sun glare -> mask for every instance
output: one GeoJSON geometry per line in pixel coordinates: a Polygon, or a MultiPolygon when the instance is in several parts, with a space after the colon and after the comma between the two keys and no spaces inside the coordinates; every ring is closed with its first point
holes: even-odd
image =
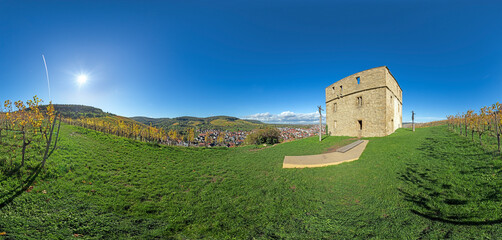
{"type": "Polygon", "coordinates": [[[84,84],[87,80],[87,75],[82,74],[78,76],[77,79],[77,80],[80,85],[84,84]]]}

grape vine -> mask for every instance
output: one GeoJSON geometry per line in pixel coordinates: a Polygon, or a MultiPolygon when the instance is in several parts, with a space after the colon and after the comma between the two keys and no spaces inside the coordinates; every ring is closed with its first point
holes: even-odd
{"type": "Polygon", "coordinates": [[[500,136],[502,133],[502,104],[497,102],[491,106],[486,106],[480,109],[479,113],[470,110],[465,113],[447,116],[447,120],[449,128],[466,137],[470,136],[473,142],[476,134],[480,144],[483,145],[483,136],[490,138],[491,137],[496,138],[498,152],[501,153],[501,143],[500,136]]]}

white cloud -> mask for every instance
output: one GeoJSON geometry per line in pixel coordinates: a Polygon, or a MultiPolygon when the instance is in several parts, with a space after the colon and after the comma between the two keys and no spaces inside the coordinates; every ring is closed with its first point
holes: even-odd
{"type": "MultiPolygon", "coordinates": [[[[279,114],[272,114],[268,112],[264,113],[258,113],[243,117],[243,119],[248,119],[257,120],[261,121],[265,123],[292,124],[315,124],[319,123],[319,112],[305,113],[296,113],[289,111],[285,111],[279,114]]],[[[325,117],[323,114],[323,123],[325,123],[325,117]]]]}

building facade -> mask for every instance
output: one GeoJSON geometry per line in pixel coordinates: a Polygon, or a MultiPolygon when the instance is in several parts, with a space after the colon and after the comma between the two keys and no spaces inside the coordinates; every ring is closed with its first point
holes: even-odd
{"type": "Polygon", "coordinates": [[[394,77],[386,66],[366,70],[346,77],[334,83],[326,88],[326,118],[329,135],[340,136],[375,137],[389,135],[402,126],[402,90],[394,77]]]}

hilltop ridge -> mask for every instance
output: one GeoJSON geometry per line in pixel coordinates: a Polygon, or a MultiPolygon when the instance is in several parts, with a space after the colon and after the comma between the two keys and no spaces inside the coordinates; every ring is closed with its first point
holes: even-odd
{"type": "MultiPolygon", "coordinates": [[[[282,124],[268,124],[257,120],[241,119],[237,117],[223,115],[206,117],[183,116],[171,118],[155,118],[144,116],[126,117],[117,115],[112,113],[106,112],[99,108],[91,106],[74,104],[53,104],[56,111],[66,118],[76,119],[81,117],[86,118],[107,118],[130,122],[135,122],[138,124],[151,125],[155,127],[167,129],[172,129],[184,131],[190,128],[194,128],[202,130],[238,131],[250,131],[258,128],[267,126],[280,127],[293,127],[304,128],[308,125],[282,124]]],[[[41,105],[43,110],[48,105],[41,105]]]]}
{"type": "MultiPolygon", "coordinates": [[[[139,124],[151,125],[158,128],[185,130],[192,127],[205,130],[211,129],[222,130],[228,130],[232,131],[239,130],[249,131],[267,124],[256,120],[246,120],[230,116],[212,116],[203,118],[190,116],[183,116],[171,118],[155,118],[143,116],[129,117],[125,117],[103,111],[102,109],[91,106],[74,104],[53,104],[56,111],[60,113],[63,117],[75,119],[83,117],[84,118],[116,118],[122,121],[131,121],[136,122],[139,124]]],[[[43,110],[48,105],[41,105],[43,110]]]]}
{"type": "MultiPolygon", "coordinates": [[[[75,104],[53,104],[55,111],[59,112],[63,117],[70,118],[74,119],[82,117],[89,118],[93,118],[106,117],[115,116],[117,115],[111,113],[105,112],[102,109],[90,106],[75,104]]],[[[43,110],[49,105],[40,105],[41,109],[43,110]]]]}
{"type": "Polygon", "coordinates": [[[134,120],[147,125],[151,124],[156,127],[169,128],[178,128],[180,129],[192,127],[196,127],[200,129],[208,129],[231,130],[251,130],[261,126],[265,125],[265,123],[255,120],[246,120],[235,117],[227,116],[214,116],[203,118],[200,117],[184,116],[172,118],[153,118],[141,116],[132,117],[130,118],[134,120]]]}

